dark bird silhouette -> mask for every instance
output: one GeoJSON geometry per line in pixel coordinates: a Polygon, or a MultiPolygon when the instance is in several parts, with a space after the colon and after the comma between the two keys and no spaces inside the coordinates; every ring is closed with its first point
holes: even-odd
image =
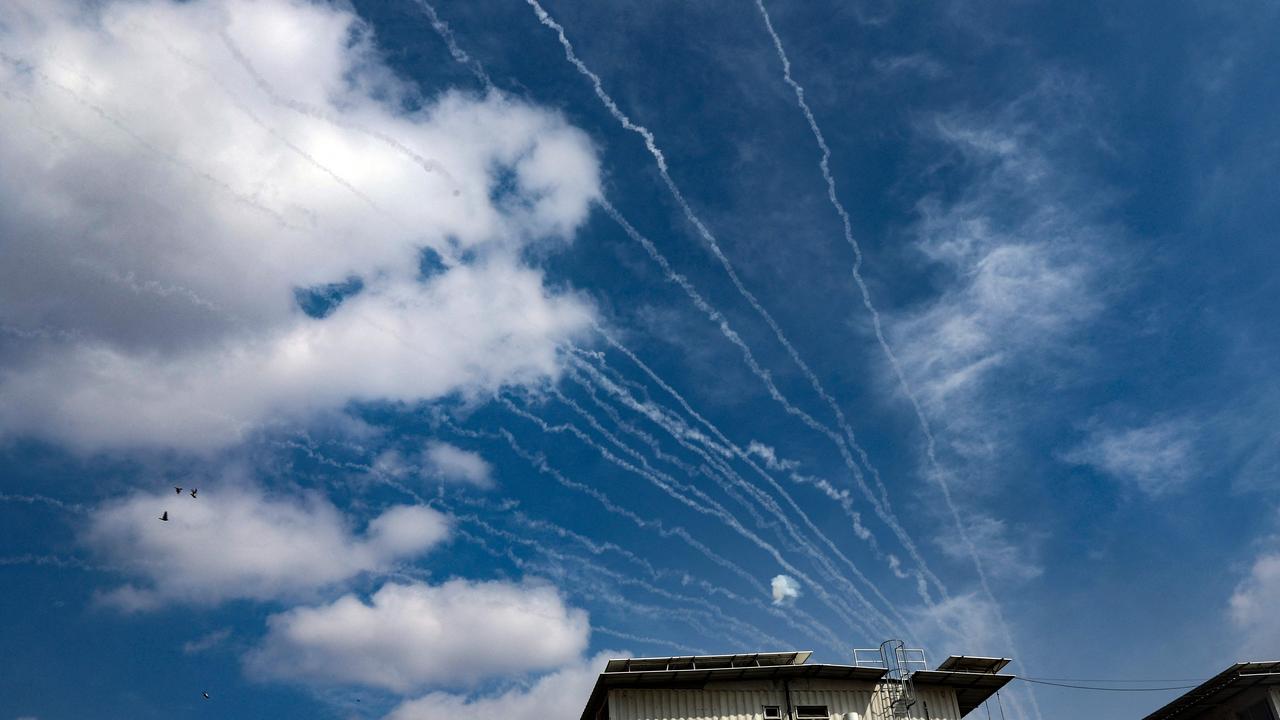
{"type": "Polygon", "coordinates": [[[193,488],[190,490],[190,494],[193,499],[197,497],[198,488],[193,488]]]}
{"type": "Polygon", "coordinates": [[[202,692],[202,694],[203,698],[207,700],[211,698],[208,692],[202,692]]]}
{"type": "Polygon", "coordinates": [[[169,520],[167,511],[164,511],[160,517],[158,518],[162,521],[166,521],[167,522],[169,520]]]}
{"type": "Polygon", "coordinates": [[[177,494],[181,494],[183,488],[179,486],[174,486],[175,492],[177,494]]]}

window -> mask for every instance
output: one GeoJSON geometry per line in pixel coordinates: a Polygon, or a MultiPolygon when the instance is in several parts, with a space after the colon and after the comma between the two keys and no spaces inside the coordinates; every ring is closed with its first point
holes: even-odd
{"type": "Polygon", "coordinates": [[[763,706],[763,716],[764,720],[781,720],[782,716],[780,706],[763,706]]]}
{"type": "Polygon", "coordinates": [[[798,720],[830,720],[830,716],[827,706],[797,706],[796,711],[798,720]]]}

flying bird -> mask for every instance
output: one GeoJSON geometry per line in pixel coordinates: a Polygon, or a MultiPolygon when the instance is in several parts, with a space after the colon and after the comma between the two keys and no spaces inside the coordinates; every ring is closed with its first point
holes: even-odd
{"type": "Polygon", "coordinates": [[[160,517],[158,518],[162,521],[166,521],[167,522],[169,520],[167,511],[164,511],[160,517]]]}
{"type": "Polygon", "coordinates": [[[177,494],[181,494],[183,488],[179,486],[174,486],[175,492],[177,494]]]}
{"type": "Polygon", "coordinates": [[[207,700],[210,699],[210,694],[206,691],[202,693],[203,698],[207,700]]]}
{"type": "Polygon", "coordinates": [[[196,498],[197,496],[198,489],[197,488],[193,488],[190,490],[190,494],[192,498],[196,498]]]}

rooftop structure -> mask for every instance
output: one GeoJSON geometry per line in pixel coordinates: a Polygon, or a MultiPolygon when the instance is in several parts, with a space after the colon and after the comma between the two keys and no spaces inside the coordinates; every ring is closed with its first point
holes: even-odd
{"type": "Polygon", "coordinates": [[[1014,678],[998,673],[1009,661],[1002,658],[950,657],[935,670],[916,670],[910,673],[913,691],[908,704],[894,704],[894,699],[902,699],[901,682],[890,677],[890,669],[861,665],[809,664],[810,651],[724,655],[610,659],[597,681],[580,718],[587,720],[877,720],[888,717],[909,720],[959,720],[1014,678]]]}
{"type": "Polygon", "coordinates": [[[1148,716],[1143,720],[1280,720],[1280,661],[1238,662],[1148,716]]]}

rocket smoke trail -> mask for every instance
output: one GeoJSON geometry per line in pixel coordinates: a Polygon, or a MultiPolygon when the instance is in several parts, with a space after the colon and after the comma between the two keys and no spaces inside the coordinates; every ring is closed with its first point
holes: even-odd
{"type": "MultiPolygon", "coordinates": [[[[855,255],[851,273],[871,320],[877,341],[897,378],[901,389],[911,405],[926,441],[926,453],[931,469],[962,542],[973,563],[982,588],[995,613],[1005,639],[1011,650],[1016,652],[1011,631],[989,582],[980,554],[960,514],[948,484],[946,471],[940,466],[936,453],[936,441],[929,422],[916,395],[910,386],[900,362],[885,338],[880,315],[873,303],[868,287],[861,273],[863,258],[860,246],[852,233],[850,216],[838,197],[835,180],[830,169],[831,151],[811,109],[806,101],[804,88],[792,77],[791,64],[780,38],[773,25],[763,0],[756,0],[756,4],[783,68],[784,81],[794,90],[797,103],[821,151],[819,166],[827,187],[828,198],[841,220],[844,237],[855,255]]],[[[1032,692],[1028,690],[1036,717],[1040,716],[1038,705],[1032,692]]]]}

